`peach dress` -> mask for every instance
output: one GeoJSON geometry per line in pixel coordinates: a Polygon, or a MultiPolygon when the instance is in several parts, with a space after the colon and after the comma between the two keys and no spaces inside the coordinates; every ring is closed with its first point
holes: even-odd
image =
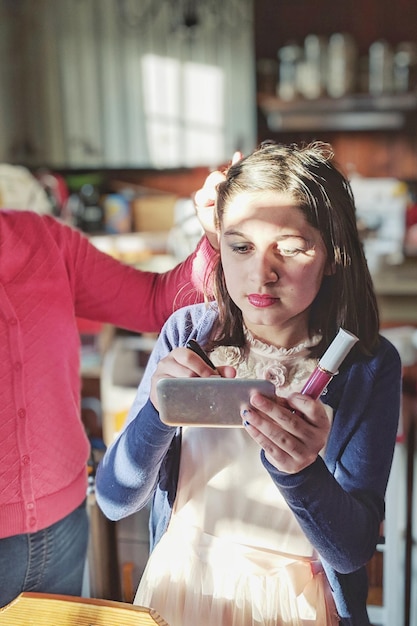
{"type": "MultiPolygon", "coordinates": [[[[243,428],[217,428],[185,427],[183,431],[181,459],[177,495],[168,529],[151,554],[136,595],[135,603],[156,609],[171,626],[334,626],[338,621],[326,577],[314,551],[284,499],[260,461],[260,449],[243,428]]],[[[248,349],[243,363],[238,349],[231,347],[216,348],[210,355],[215,364],[233,364],[237,369],[238,378],[268,378],[275,383],[278,394],[284,396],[293,391],[299,391],[315,365],[315,361],[307,358],[307,349],[317,338],[289,350],[268,346],[246,334],[248,349]]]]}

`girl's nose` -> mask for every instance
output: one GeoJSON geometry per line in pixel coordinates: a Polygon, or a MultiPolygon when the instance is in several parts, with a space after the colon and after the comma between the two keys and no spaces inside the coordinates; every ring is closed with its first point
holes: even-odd
{"type": "Polygon", "coordinates": [[[279,262],[276,255],[271,252],[268,252],[263,254],[259,254],[254,262],[252,276],[262,284],[279,281],[279,262]]]}

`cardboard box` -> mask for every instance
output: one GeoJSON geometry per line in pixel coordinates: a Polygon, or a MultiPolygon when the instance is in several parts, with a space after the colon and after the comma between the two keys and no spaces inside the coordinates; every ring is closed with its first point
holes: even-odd
{"type": "Polygon", "coordinates": [[[147,195],[139,196],[132,201],[132,206],[133,226],[135,231],[140,232],[145,231],[149,232],[162,231],[168,231],[174,226],[174,208],[177,200],[177,196],[173,194],[167,194],[153,193],[147,195]]]}

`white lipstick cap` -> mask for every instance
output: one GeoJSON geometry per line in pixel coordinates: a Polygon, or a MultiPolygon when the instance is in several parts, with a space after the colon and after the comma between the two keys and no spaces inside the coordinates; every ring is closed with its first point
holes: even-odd
{"type": "Polygon", "coordinates": [[[354,345],[358,341],[358,337],[342,328],[341,328],[331,344],[320,360],[319,363],[320,368],[325,370],[333,374],[336,374],[341,364],[354,345]]]}

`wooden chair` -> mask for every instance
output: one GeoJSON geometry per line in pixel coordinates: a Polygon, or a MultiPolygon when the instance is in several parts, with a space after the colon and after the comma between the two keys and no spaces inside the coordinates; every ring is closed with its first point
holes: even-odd
{"type": "Polygon", "coordinates": [[[9,604],[0,609],[0,626],[153,626],[168,626],[167,622],[154,610],[121,602],[50,594],[24,592],[9,604]]]}

